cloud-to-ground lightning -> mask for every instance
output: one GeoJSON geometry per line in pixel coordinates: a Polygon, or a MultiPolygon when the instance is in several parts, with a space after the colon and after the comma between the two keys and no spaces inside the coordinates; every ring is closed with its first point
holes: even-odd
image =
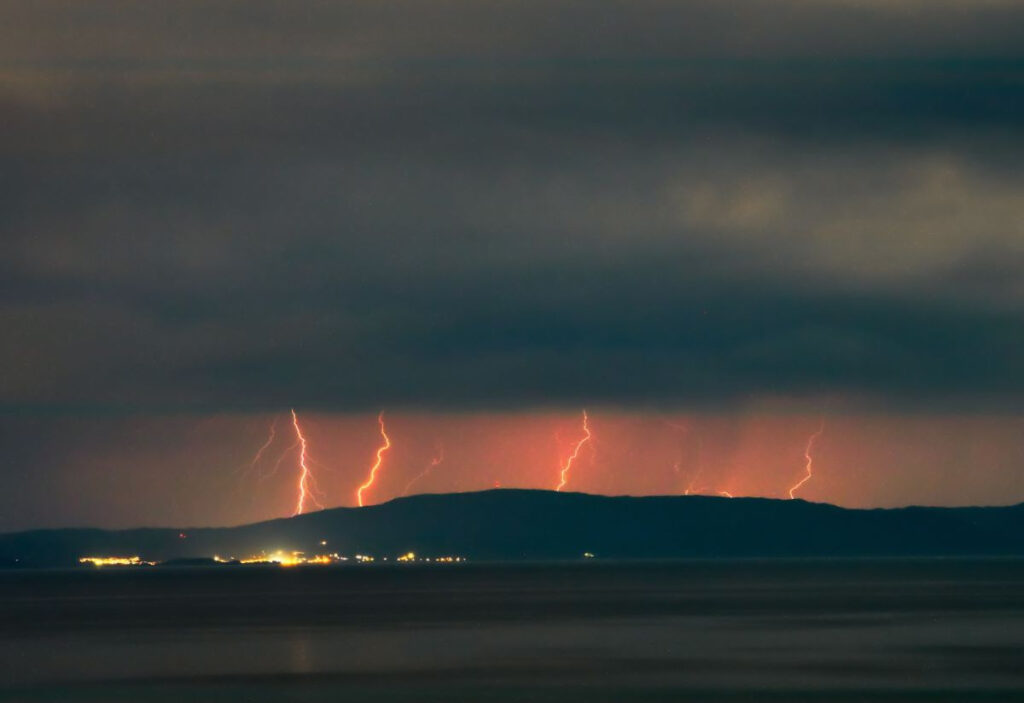
{"type": "Polygon", "coordinates": [[[359,507],[364,507],[363,493],[373,485],[376,479],[376,475],[382,464],[384,455],[391,447],[390,440],[386,432],[384,421],[384,414],[382,411],[378,416],[378,422],[383,443],[378,449],[376,453],[376,460],[371,469],[367,480],[358,488],[356,493],[357,503],[359,507]]]}
{"type": "Polygon", "coordinates": [[[403,496],[408,495],[413,485],[425,477],[435,468],[443,462],[444,458],[444,448],[442,443],[438,442],[436,446],[436,450],[435,454],[425,468],[410,481],[405,487],[402,493],[403,496]]]}
{"type": "Polygon", "coordinates": [[[582,427],[585,434],[575,445],[571,453],[562,467],[560,473],[560,478],[559,482],[555,488],[555,492],[560,492],[568,482],[569,478],[569,473],[573,463],[577,458],[583,446],[591,440],[592,436],[588,423],[588,415],[585,409],[582,412],[582,427]]]}
{"type": "Polygon", "coordinates": [[[824,418],[822,418],[820,424],[819,429],[810,436],[807,441],[804,452],[805,464],[805,474],[803,478],[789,489],[789,499],[795,499],[795,492],[811,479],[813,475],[813,462],[812,451],[815,441],[823,434],[825,427],[824,418]]]}
{"type": "Polygon", "coordinates": [[[300,448],[299,461],[300,472],[297,487],[297,503],[293,515],[301,515],[305,510],[305,506],[307,499],[321,509],[324,507],[316,498],[313,492],[314,479],[309,466],[308,447],[306,438],[301,429],[296,412],[293,408],[291,412],[293,425],[300,448]]]}

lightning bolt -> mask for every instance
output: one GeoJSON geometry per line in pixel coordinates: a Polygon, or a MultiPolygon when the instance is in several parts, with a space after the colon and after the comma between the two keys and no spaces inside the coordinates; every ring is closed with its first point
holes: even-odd
{"type": "Polygon", "coordinates": [[[265,453],[275,441],[277,417],[274,417],[269,427],[268,437],[249,462],[236,468],[234,473],[242,478],[247,478],[256,468],[261,461],[265,453]]]}
{"type": "Polygon", "coordinates": [[[266,439],[266,440],[253,457],[252,463],[248,466],[251,468],[256,466],[261,458],[263,458],[263,452],[270,448],[270,445],[273,444],[273,439],[276,434],[278,434],[278,419],[274,418],[270,425],[270,434],[266,439]]]}
{"type": "Polygon", "coordinates": [[[404,496],[408,494],[413,485],[426,476],[436,467],[442,463],[444,459],[444,450],[443,445],[439,441],[436,446],[436,453],[427,466],[415,477],[407,484],[402,494],[404,496]]]}
{"type": "Polygon", "coordinates": [[[697,436],[697,467],[690,480],[683,494],[688,496],[695,493],[699,494],[700,489],[695,490],[695,486],[703,471],[703,463],[702,459],[703,455],[703,442],[700,436],[697,436]]]}
{"type": "MultiPolygon", "coordinates": [[[[664,424],[674,430],[676,433],[681,435],[688,434],[689,428],[687,425],[667,420],[662,420],[664,424]]],[[[673,472],[677,478],[682,471],[683,453],[680,441],[677,458],[672,465],[673,472]]],[[[688,495],[694,481],[691,480],[685,494],[688,495]]]]}
{"type": "Polygon", "coordinates": [[[689,431],[689,426],[684,423],[679,423],[669,420],[662,419],[662,422],[667,426],[681,433],[685,433],[689,431]]]}
{"type": "Polygon", "coordinates": [[[249,468],[251,470],[259,463],[263,455],[266,451],[273,444],[276,434],[276,426],[277,418],[275,417],[272,422],[269,429],[269,435],[266,441],[258,450],[250,463],[249,468]]]}
{"type": "Polygon", "coordinates": [[[314,483],[314,479],[309,466],[309,462],[307,441],[301,429],[296,412],[291,409],[292,422],[300,448],[299,461],[300,473],[297,488],[298,496],[295,510],[293,515],[301,515],[305,509],[307,499],[321,509],[324,507],[316,498],[312,491],[314,483]]]}
{"type": "Polygon", "coordinates": [[[382,465],[384,453],[390,449],[391,445],[390,440],[386,432],[384,421],[384,415],[383,411],[378,416],[378,422],[383,443],[378,449],[376,453],[376,460],[371,469],[367,480],[358,488],[356,493],[357,503],[359,507],[364,507],[363,493],[374,484],[376,477],[378,471],[382,465]]]}
{"type": "Polygon", "coordinates": [[[560,472],[560,480],[555,489],[559,493],[568,482],[569,472],[573,463],[577,458],[583,446],[591,440],[592,435],[588,425],[588,416],[585,408],[582,412],[582,427],[585,434],[576,444],[572,452],[567,459],[560,472]]]}
{"type": "Polygon", "coordinates": [[[819,438],[823,433],[825,428],[824,418],[822,418],[819,429],[810,436],[807,441],[804,452],[805,464],[805,476],[788,490],[790,500],[795,498],[795,492],[811,479],[813,475],[813,458],[811,454],[815,440],[819,438]]]}
{"type": "Polygon", "coordinates": [[[262,482],[276,475],[280,468],[280,467],[284,460],[292,451],[300,446],[300,442],[297,440],[286,449],[282,453],[278,458],[273,467],[272,470],[259,476],[259,481],[262,482]]]}

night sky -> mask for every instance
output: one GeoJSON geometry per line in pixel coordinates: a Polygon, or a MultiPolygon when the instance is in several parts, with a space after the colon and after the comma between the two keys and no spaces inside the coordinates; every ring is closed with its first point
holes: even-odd
{"type": "Polygon", "coordinates": [[[0,6],[0,530],[59,525],[228,524],[292,514],[296,472],[289,409],[295,408],[307,434],[324,505],[351,505],[379,444],[377,413],[384,409],[392,444],[370,502],[391,499],[442,450],[445,458],[414,489],[435,492],[513,486],[553,488],[589,410],[593,440],[582,448],[566,489],[616,494],[704,492],[781,497],[804,474],[806,441],[825,423],[813,446],[814,472],[799,496],[849,506],[1001,504],[1024,501],[1024,4],[1011,0],[484,1],[452,0],[142,2],[33,0],[0,6]],[[272,424],[279,435],[265,460],[249,466],[272,424]]]}

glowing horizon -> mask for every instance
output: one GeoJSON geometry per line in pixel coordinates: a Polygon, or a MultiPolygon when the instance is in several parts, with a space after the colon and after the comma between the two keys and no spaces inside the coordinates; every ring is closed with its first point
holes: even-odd
{"type": "Polygon", "coordinates": [[[1019,416],[893,416],[884,414],[782,411],[770,408],[733,413],[632,412],[598,407],[587,407],[586,433],[581,428],[581,410],[531,412],[426,413],[388,410],[383,418],[377,414],[315,413],[296,406],[295,413],[100,418],[75,426],[80,439],[72,451],[36,460],[32,476],[47,478],[38,491],[23,490],[22,512],[9,511],[0,530],[87,524],[101,527],[163,525],[234,525],[307,512],[312,508],[379,504],[408,493],[452,493],[502,488],[561,489],[598,495],[731,495],[788,499],[790,496],[852,508],[896,507],[905,505],[1000,505],[1024,501],[1024,478],[1019,470],[1022,449],[1019,416]],[[284,414],[300,425],[293,440],[280,430],[284,414]],[[576,454],[561,484],[567,459],[576,454]],[[120,487],[131,486],[131,501],[120,487]]]}

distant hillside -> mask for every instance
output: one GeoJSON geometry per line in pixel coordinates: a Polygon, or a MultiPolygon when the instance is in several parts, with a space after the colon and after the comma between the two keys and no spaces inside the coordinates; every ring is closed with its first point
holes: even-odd
{"type": "Polygon", "coordinates": [[[616,497],[523,490],[496,490],[473,493],[413,496],[366,508],[340,508],[233,528],[100,530],[92,529],[41,530],[0,535],[0,566],[69,566],[85,555],[135,555],[154,560],[246,555],[277,549],[393,556],[410,551],[425,555],[461,555],[475,561],[576,559],[588,551],[600,558],[630,559],[720,557],[1024,555],[1024,505],[1005,507],[850,510],[824,504],[753,498],[723,498],[698,496],[616,497]]]}

